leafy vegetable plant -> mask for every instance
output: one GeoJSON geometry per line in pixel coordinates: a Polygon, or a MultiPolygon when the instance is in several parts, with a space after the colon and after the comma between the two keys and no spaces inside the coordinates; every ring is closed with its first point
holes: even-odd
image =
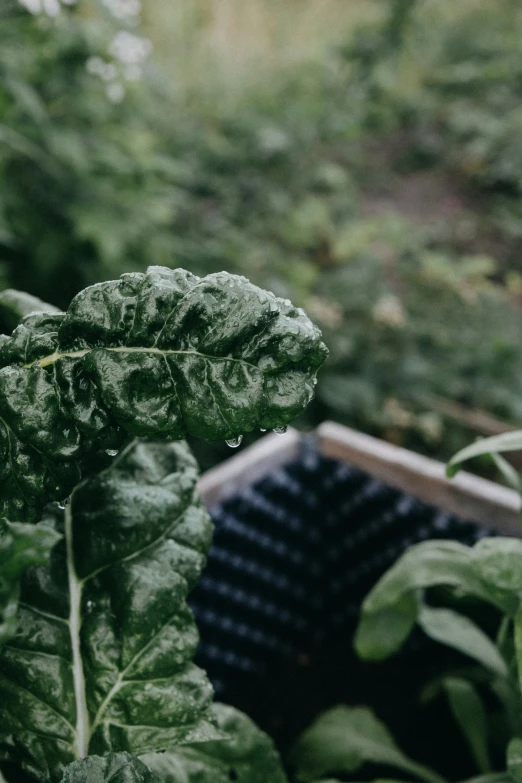
{"type": "MultiPolygon", "coordinates": [[[[461,733],[465,749],[473,761],[481,783],[520,783],[522,738],[522,542],[519,538],[492,537],[480,539],[472,548],[454,541],[427,541],[411,547],[380,580],[363,602],[361,616],[354,644],[361,658],[371,661],[382,661],[399,651],[416,626],[434,641],[460,653],[470,664],[447,672],[425,687],[425,700],[442,693],[446,698],[450,712],[461,733]],[[498,618],[497,634],[492,634],[464,613],[471,602],[476,606],[488,606],[498,618]],[[505,766],[495,771],[494,750],[500,748],[504,751],[505,766]]],[[[300,780],[307,781],[329,774],[353,773],[367,762],[402,771],[421,781],[441,779],[436,773],[413,762],[400,751],[387,729],[370,711],[362,708],[339,707],[319,717],[296,744],[291,759],[300,780]]],[[[448,464],[448,475],[454,475],[465,460],[490,454],[507,481],[520,491],[520,477],[500,453],[522,449],[522,431],[480,440],[461,451],[448,464]]]]}
{"type": "MultiPolygon", "coordinates": [[[[185,271],[153,267],[144,274],[133,274],[83,290],[64,314],[45,307],[26,315],[0,348],[1,515],[0,566],[0,759],[42,781],[76,783],[83,781],[198,783],[229,781],[284,783],[285,777],[271,742],[244,717],[230,708],[212,705],[212,690],[205,673],[192,663],[199,636],[185,598],[197,582],[211,541],[212,527],[197,490],[197,464],[182,439],[186,434],[235,441],[252,428],[284,428],[312,397],[316,374],[327,353],[320,334],[303,311],[236,276],[220,273],[201,279],[185,271]]],[[[0,308],[22,315],[35,304],[20,295],[1,299],[0,308]]]]}

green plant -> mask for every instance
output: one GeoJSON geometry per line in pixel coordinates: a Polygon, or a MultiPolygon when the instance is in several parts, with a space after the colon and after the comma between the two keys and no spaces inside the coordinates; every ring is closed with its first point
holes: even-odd
{"type": "MultiPolygon", "coordinates": [[[[360,620],[354,642],[357,653],[364,660],[378,662],[390,657],[400,649],[416,627],[434,641],[458,653],[461,660],[423,688],[423,702],[444,696],[479,780],[488,783],[499,781],[517,783],[520,778],[520,752],[522,744],[522,542],[519,538],[487,537],[470,547],[454,541],[427,541],[411,547],[380,580],[363,602],[360,620]],[[498,762],[498,750],[504,763],[498,762]]],[[[437,773],[419,766],[401,752],[385,726],[368,709],[339,707],[319,717],[298,741],[291,755],[299,780],[312,781],[323,775],[353,773],[369,762],[385,768],[401,770],[419,780],[437,780],[437,773]]],[[[510,432],[503,435],[480,440],[457,453],[448,464],[448,475],[454,475],[465,460],[486,455],[491,455],[506,480],[520,492],[520,477],[500,453],[522,449],[522,432],[510,432]]]]}
{"type": "MultiPolygon", "coordinates": [[[[520,15],[508,1],[473,2],[376,0],[374,18],[388,15],[348,49],[278,72],[278,78],[258,79],[274,67],[270,44],[290,59],[287,30],[295,40],[302,2],[272,14],[271,2],[211,4],[216,14],[204,14],[209,3],[185,3],[163,12],[175,19],[176,29],[161,25],[177,62],[223,40],[217,33],[223,13],[238,13],[238,29],[260,31],[257,19],[262,18],[264,67],[257,69],[241,99],[229,101],[234,86],[210,80],[206,55],[197,69],[207,86],[177,90],[183,63],[166,79],[150,60],[141,64],[141,79],[127,81],[125,64],[108,51],[121,29],[142,39],[156,28],[153,4],[143,9],[151,28],[140,26],[138,15],[122,21],[96,0],[81,0],[53,17],[31,14],[13,1],[0,24],[0,119],[4,141],[0,148],[0,285],[26,289],[63,307],[84,286],[156,263],[202,275],[228,268],[306,308],[327,333],[332,352],[316,402],[307,409],[307,425],[329,417],[446,460],[476,433],[449,418],[447,402],[483,410],[511,424],[521,418],[520,275],[506,270],[519,258],[519,79],[520,15]],[[108,97],[107,88],[126,88],[119,104],[108,97]],[[426,176],[428,188],[411,192],[409,183],[426,176]]],[[[331,23],[321,2],[306,3],[336,37],[345,26],[331,23]]],[[[201,457],[224,456],[226,449],[203,447],[201,457]]],[[[237,64],[240,40],[228,46],[237,64]]],[[[352,21],[354,9],[338,11],[352,21]]]]}
{"type": "MultiPolygon", "coordinates": [[[[238,277],[222,273],[200,279],[185,271],[152,266],[145,274],[132,274],[82,290],[64,313],[37,312],[27,315],[0,347],[0,412],[3,454],[1,476],[2,515],[0,581],[0,758],[42,781],[176,781],[238,781],[284,783],[285,777],[272,745],[248,720],[227,707],[212,707],[212,690],[204,672],[191,663],[199,637],[185,598],[198,580],[212,536],[211,523],[197,491],[197,464],[182,439],[188,434],[237,443],[243,433],[258,427],[284,429],[312,398],[316,374],[327,353],[319,331],[301,310],[238,277]]],[[[14,298],[21,312],[34,305],[12,295],[2,301],[12,315],[14,298]]]]}

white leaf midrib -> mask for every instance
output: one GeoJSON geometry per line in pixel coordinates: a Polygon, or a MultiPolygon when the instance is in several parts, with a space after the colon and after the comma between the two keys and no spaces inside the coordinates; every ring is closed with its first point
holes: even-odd
{"type": "Polygon", "coordinates": [[[71,640],[73,664],[72,669],[76,707],[76,733],[77,755],[79,759],[88,755],[90,734],[89,717],[87,705],[85,676],[81,651],[81,644],[80,635],[82,618],[81,613],[82,589],[83,585],[77,576],[74,559],[72,499],[65,510],[65,533],[70,609],[69,626],[71,640]]]}
{"type": "MultiPolygon", "coordinates": [[[[148,347],[120,346],[99,346],[99,349],[115,353],[130,354],[148,354],[164,356],[187,355],[192,355],[207,360],[215,361],[234,362],[246,365],[259,372],[260,368],[242,358],[238,358],[229,356],[218,356],[206,354],[196,350],[186,350],[160,349],[154,346],[148,347]]],[[[53,353],[29,363],[22,365],[25,370],[35,366],[39,366],[44,368],[54,364],[60,359],[65,358],[82,358],[92,352],[96,348],[89,348],[76,351],[64,351],[62,352],[58,350],[53,353]]]]}

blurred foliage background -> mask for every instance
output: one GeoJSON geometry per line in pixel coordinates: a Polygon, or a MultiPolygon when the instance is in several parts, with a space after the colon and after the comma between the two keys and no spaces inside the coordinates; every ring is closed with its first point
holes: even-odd
{"type": "Polygon", "coordinates": [[[522,49],[522,8],[517,0],[263,0],[28,0],[3,0],[0,15],[0,286],[20,288],[62,307],[85,285],[154,264],[185,267],[198,274],[225,269],[240,273],[303,306],[324,330],[331,354],[304,427],[328,417],[444,459],[476,434],[491,434],[522,420],[522,49]]]}

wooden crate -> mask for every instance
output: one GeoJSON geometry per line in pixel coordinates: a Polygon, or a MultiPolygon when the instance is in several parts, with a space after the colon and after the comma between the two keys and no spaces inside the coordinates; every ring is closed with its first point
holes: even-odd
{"type": "MultiPolygon", "coordinates": [[[[357,467],[385,483],[401,490],[431,505],[470,521],[474,521],[504,535],[522,537],[522,528],[520,520],[520,496],[514,491],[461,470],[454,479],[446,478],[444,464],[335,423],[325,422],[313,432],[319,452],[323,455],[357,467]]],[[[292,460],[298,455],[302,436],[296,430],[290,429],[285,435],[270,434],[202,476],[200,480],[200,488],[207,504],[212,505],[232,496],[243,487],[253,484],[278,467],[292,460]]]]}

